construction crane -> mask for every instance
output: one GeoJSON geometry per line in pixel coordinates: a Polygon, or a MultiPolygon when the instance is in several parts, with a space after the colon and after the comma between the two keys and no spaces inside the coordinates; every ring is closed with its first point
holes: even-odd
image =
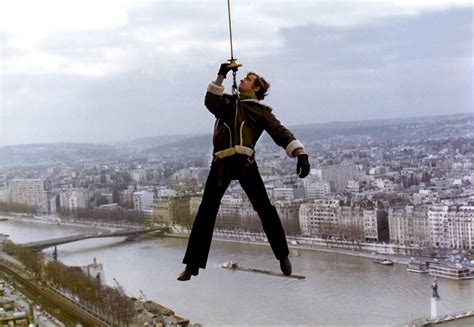
{"type": "Polygon", "coordinates": [[[123,287],[122,286],[116,279],[117,278],[113,278],[113,280],[117,286],[118,291],[122,294],[125,295],[126,295],[126,294],[123,287]]]}

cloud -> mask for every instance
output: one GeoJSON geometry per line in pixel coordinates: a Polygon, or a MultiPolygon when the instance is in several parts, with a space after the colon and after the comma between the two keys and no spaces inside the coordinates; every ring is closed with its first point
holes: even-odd
{"type": "Polygon", "coordinates": [[[76,74],[82,76],[103,76],[118,71],[107,62],[115,60],[122,52],[114,48],[94,49],[88,48],[89,54],[86,58],[52,52],[40,46],[55,39],[63,39],[62,47],[67,48],[76,41],[68,38],[77,33],[94,33],[113,30],[128,25],[128,14],[115,1],[68,1],[54,0],[36,1],[18,0],[16,1],[3,1],[0,5],[0,17],[2,36],[2,55],[3,69],[2,74],[76,74]]]}
{"type": "Polygon", "coordinates": [[[351,120],[430,115],[472,111],[473,102],[472,85],[473,68],[472,55],[472,44],[473,36],[471,11],[460,8],[441,12],[436,11],[414,16],[398,16],[373,21],[369,24],[357,26],[350,29],[315,25],[284,29],[281,34],[285,44],[282,51],[256,64],[261,65],[273,84],[274,90],[291,88],[291,92],[273,92],[271,99],[284,108],[293,108],[296,102],[300,108],[282,111],[283,119],[291,124],[304,123],[306,118],[312,121],[351,120]]]}
{"type": "MultiPolygon", "coordinates": [[[[54,141],[103,141],[155,135],[211,131],[213,121],[202,102],[206,84],[214,77],[219,64],[230,56],[226,3],[221,1],[103,1],[67,2],[72,5],[66,9],[62,1],[19,2],[0,2],[0,21],[3,27],[1,60],[2,66],[0,120],[0,142],[7,144],[54,141]],[[30,8],[38,17],[31,14],[23,15],[24,8],[30,8]]],[[[436,114],[472,110],[472,78],[474,74],[472,59],[472,5],[466,1],[372,1],[363,3],[352,1],[254,1],[240,0],[231,2],[235,55],[244,66],[238,76],[250,70],[260,72],[271,81],[272,87],[268,101],[282,121],[289,125],[302,123],[436,114]]],[[[225,83],[229,90],[230,79],[225,83]]]]}
{"type": "MultiPolygon", "coordinates": [[[[160,74],[171,74],[179,68],[174,66],[175,62],[192,62],[202,66],[204,57],[208,57],[210,53],[217,58],[227,58],[229,54],[227,3],[220,1],[125,1],[103,0],[69,1],[53,0],[37,1],[20,0],[1,2],[0,19],[4,33],[2,58],[5,63],[5,74],[16,73],[27,74],[50,73],[76,74],[81,76],[102,77],[127,71],[146,70],[160,74]]],[[[434,10],[443,10],[451,6],[469,5],[470,1],[412,1],[404,0],[360,2],[352,1],[246,1],[232,2],[232,20],[234,31],[234,47],[236,55],[244,53],[249,57],[260,57],[268,55],[284,47],[281,30],[314,25],[330,28],[349,28],[368,24],[372,21],[394,16],[415,15],[434,10]]]]}
{"type": "Polygon", "coordinates": [[[285,41],[285,52],[297,61],[311,55],[321,68],[328,67],[333,70],[353,67],[362,68],[380,67],[382,65],[389,65],[397,61],[403,61],[427,58],[462,57],[469,57],[472,50],[472,12],[464,10],[454,10],[443,13],[429,13],[421,16],[401,17],[374,20],[369,24],[354,27],[350,29],[315,25],[310,25],[285,29],[280,32],[285,41]]]}
{"type": "Polygon", "coordinates": [[[73,30],[84,30],[91,31],[107,29],[113,29],[127,24],[128,20],[127,12],[120,6],[119,2],[108,0],[95,1],[91,0],[72,1],[50,0],[35,1],[23,0],[16,0],[14,1],[2,1],[0,9],[0,18],[2,22],[2,29],[14,35],[27,35],[39,37],[45,37],[51,33],[61,33],[73,30]]]}

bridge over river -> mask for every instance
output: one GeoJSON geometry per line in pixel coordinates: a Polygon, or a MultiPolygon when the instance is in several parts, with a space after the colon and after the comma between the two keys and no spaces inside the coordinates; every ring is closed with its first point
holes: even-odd
{"type": "Polygon", "coordinates": [[[33,249],[39,251],[51,247],[63,244],[94,238],[119,237],[121,236],[138,237],[142,234],[149,233],[154,233],[158,234],[166,232],[168,229],[168,227],[159,227],[155,228],[129,229],[104,232],[106,231],[94,232],[85,234],[81,234],[73,235],[65,237],[46,240],[32,242],[20,244],[23,247],[33,249]]]}

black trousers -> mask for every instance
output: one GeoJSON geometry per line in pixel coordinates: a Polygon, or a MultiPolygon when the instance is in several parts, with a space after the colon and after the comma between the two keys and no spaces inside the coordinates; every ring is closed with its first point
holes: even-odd
{"type": "Polygon", "coordinates": [[[271,203],[269,199],[263,182],[255,162],[250,160],[247,156],[239,155],[217,160],[212,163],[209,175],[206,184],[201,204],[198,210],[190,235],[186,252],[183,261],[184,264],[194,265],[205,269],[209,252],[215,223],[222,197],[232,180],[238,180],[246,193],[254,209],[258,214],[271,247],[276,258],[280,260],[288,256],[289,252],[285,234],[277,211],[271,203]]]}

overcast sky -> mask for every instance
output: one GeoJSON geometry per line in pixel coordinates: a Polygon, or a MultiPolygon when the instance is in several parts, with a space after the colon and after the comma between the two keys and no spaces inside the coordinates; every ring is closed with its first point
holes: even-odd
{"type": "MultiPolygon", "coordinates": [[[[1,51],[0,118],[0,145],[48,142],[103,142],[169,134],[206,133],[212,131],[213,118],[202,104],[208,82],[214,79],[220,63],[230,58],[226,0],[191,1],[177,0],[83,0],[77,1],[55,0],[6,0],[0,2],[1,51]]],[[[473,5],[471,0],[446,1],[436,0],[387,0],[383,1],[327,0],[313,1],[283,0],[232,0],[232,22],[235,56],[242,65],[239,77],[249,71],[255,71],[266,77],[272,85],[266,101],[285,125],[434,115],[473,112],[473,78],[474,74],[473,39],[473,5]]],[[[224,83],[230,91],[230,77],[224,83]]]]}

